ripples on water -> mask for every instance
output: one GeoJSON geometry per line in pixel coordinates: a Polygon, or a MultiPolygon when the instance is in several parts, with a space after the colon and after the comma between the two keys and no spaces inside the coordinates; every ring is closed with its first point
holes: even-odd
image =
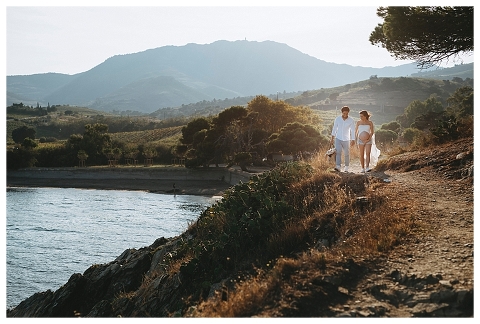
{"type": "Polygon", "coordinates": [[[51,188],[7,188],[6,202],[7,212],[7,308],[13,307],[35,293],[50,290],[54,291],[67,282],[73,273],[83,273],[91,265],[111,262],[126,249],[144,247],[150,245],[159,237],[173,237],[185,231],[190,223],[196,220],[201,212],[219,197],[211,197],[180,195],[175,196],[134,191],[94,190],[51,188]]]}

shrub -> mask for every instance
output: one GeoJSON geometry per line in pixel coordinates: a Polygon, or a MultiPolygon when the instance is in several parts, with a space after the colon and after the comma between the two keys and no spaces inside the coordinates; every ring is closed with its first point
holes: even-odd
{"type": "Polygon", "coordinates": [[[422,135],[422,131],[419,130],[415,128],[406,128],[403,132],[403,137],[409,144],[413,143],[414,140],[422,135]]]}
{"type": "Polygon", "coordinates": [[[395,132],[391,130],[387,130],[381,129],[375,132],[375,134],[376,144],[385,144],[390,143],[394,141],[398,138],[398,134],[395,132]]]}

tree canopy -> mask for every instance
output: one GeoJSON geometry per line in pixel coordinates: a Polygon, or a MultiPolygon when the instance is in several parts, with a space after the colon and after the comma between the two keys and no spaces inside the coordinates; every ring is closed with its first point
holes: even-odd
{"type": "Polygon", "coordinates": [[[278,152],[280,151],[286,154],[295,154],[299,152],[313,152],[317,150],[321,144],[325,145],[328,141],[327,137],[322,136],[319,132],[310,125],[304,125],[298,122],[292,122],[294,123],[289,123],[280,129],[279,133],[273,133],[266,144],[268,152],[278,152]]]}
{"type": "MultiPolygon", "coordinates": [[[[318,124],[319,120],[310,107],[295,107],[283,101],[274,101],[263,95],[259,95],[252,99],[248,104],[246,108],[241,106],[233,106],[226,109],[211,119],[203,118],[198,118],[188,123],[182,130],[181,143],[186,146],[182,151],[186,151],[185,156],[189,159],[187,167],[193,167],[201,165],[207,166],[213,162],[217,165],[221,160],[231,162],[236,160],[244,162],[253,158],[251,154],[258,156],[265,156],[267,149],[266,141],[273,142],[268,145],[272,150],[288,152],[313,151],[318,147],[321,137],[318,131],[308,124],[318,124]],[[273,133],[277,134],[269,139],[269,136],[273,133]]],[[[180,147],[177,147],[177,152],[180,153],[180,147]]]]}
{"type": "Polygon", "coordinates": [[[393,6],[389,7],[378,7],[377,16],[383,18],[384,22],[378,25],[370,35],[369,39],[372,45],[380,45],[388,50],[396,59],[408,59],[416,61],[421,68],[428,68],[451,58],[456,58],[459,54],[472,52],[474,48],[473,28],[474,18],[473,7],[444,7],[438,6],[400,7],[393,6]]]}
{"type": "Polygon", "coordinates": [[[35,139],[36,130],[33,128],[26,126],[22,126],[18,128],[17,128],[12,131],[12,138],[15,142],[16,143],[21,143],[23,142],[25,138],[35,139]]]}

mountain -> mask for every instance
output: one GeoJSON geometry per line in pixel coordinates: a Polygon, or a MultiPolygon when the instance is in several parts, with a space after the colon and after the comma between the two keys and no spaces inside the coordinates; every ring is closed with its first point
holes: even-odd
{"type": "MultiPolygon", "coordinates": [[[[46,95],[47,94],[51,93],[64,86],[76,78],[76,75],[71,75],[56,73],[48,73],[44,74],[25,75],[11,76],[7,76],[7,106],[9,106],[13,103],[17,103],[22,102],[27,105],[31,105],[35,106],[37,102],[42,104],[46,95]]],[[[47,102],[45,106],[49,103],[47,102]]]]}
{"type": "Polygon", "coordinates": [[[376,68],[356,67],[344,64],[329,63],[303,53],[287,45],[271,41],[255,42],[243,41],[218,41],[207,45],[189,44],[182,46],[166,46],[131,54],[113,56],[102,63],[85,72],[69,75],[53,73],[24,76],[7,76],[7,106],[20,99],[24,102],[37,102],[43,105],[64,104],[85,106],[102,111],[124,111],[129,110],[149,113],[162,108],[179,106],[199,101],[284,92],[300,91],[338,86],[367,79],[372,75],[394,77],[410,75],[418,71],[415,64],[408,64],[395,67],[376,68]]]}

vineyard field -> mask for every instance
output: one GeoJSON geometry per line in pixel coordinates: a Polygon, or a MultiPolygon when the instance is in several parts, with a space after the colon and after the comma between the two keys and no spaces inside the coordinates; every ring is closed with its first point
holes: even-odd
{"type": "Polygon", "coordinates": [[[139,131],[127,132],[111,133],[109,134],[112,140],[114,140],[126,143],[143,143],[154,142],[168,139],[174,137],[181,137],[181,130],[183,126],[176,126],[172,127],[159,129],[139,131]]]}

